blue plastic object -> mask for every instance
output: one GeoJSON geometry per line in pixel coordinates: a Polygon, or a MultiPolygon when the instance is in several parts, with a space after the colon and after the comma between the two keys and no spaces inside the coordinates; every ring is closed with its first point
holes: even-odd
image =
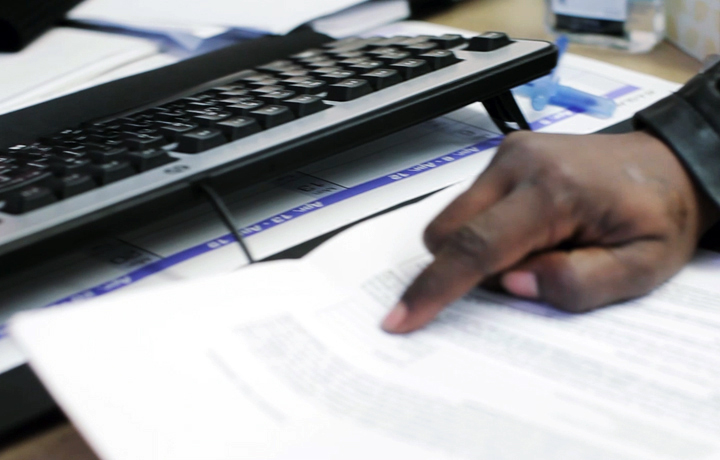
{"type": "MultiPolygon", "coordinates": [[[[595,95],[560,84],[560,80],[556,67],[551,74],[516,88],[513,90],[514,94],[530,98],[534,109],[539,111],[544,109],[549,104],[559,106],[601,118],[608,118],[612,116],[617,107],[616,103],[611,99],[595,95]]],[[[566,37],[560,35],[556,44],[559,50],[558,66],[567,48],[568,42],[566,37]]]]}

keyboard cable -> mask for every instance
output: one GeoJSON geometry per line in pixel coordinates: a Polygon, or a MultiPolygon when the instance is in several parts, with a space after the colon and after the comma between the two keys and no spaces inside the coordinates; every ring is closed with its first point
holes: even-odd
{"type": "Polygon", "coordinates": [[[218,214],[225,225],[230,231],[237,241],[246,257],[249,264],[254,264],[256,261],[252,256],[245,242],[243,237],[238,229],[239,228],[224,201],[214,189],[207,183],[198,184],[199,189],[205,193],[215,210],[218,214]]]}

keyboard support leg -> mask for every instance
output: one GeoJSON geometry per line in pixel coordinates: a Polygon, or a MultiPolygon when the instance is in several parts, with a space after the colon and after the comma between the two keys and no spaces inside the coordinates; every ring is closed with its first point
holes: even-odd
{"type": "Polygon", "coordinates": [[[499,95],[483,101],[482,102],[496,126],[506,135],[518,129],[509,125],[508,123],[515,123],[520,129],[527,130],[531,130],[531,128],[517,104],[512,92],[508,90],[499,95]]]}

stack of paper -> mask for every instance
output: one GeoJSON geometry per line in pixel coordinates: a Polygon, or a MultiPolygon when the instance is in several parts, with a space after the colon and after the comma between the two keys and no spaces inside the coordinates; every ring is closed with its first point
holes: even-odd
{"type": "Polygon", "coordinates": [[[193,0],[86,0],[69,13],[69,18],[80,23],[153,36],[162,35],[187,49],[196,49],[208,39],[232,32],[250,36],[264,33],[285,34],[306,23],[363,2],[365,0],[323,0],[301,1],[273,0],[208,0],[200,2],[193,0]]]}
{"type": "Polygon", "coordinates": [[[29,354],[31,365],[95,451],[105,460],[180,459],[355,459],[622,460],[708,460],[720,458],[720,381],[717,332],[720,328],[717,280],[720,275],[719,256],[702,253],[687,270],[647,298],[583,315],[565,314],[544,306],[478,290],[455,303],[426,329],[407,336],[389,336],[377,326],[407,284],[430,259],[421,242],[422,227],[465,187],[465,183],[423,202],[353,228],[300,261],[263,264],[224,277],[17,317],[11,329],[29,354]]]}

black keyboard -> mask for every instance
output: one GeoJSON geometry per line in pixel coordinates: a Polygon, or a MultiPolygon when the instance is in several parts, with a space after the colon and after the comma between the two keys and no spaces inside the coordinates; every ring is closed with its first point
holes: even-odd
{"type": "Polygon", "coordinates": [[[556,48],[547,42],[510,39],[502,33],[490,32],[468,40],[459,35],[357,38],[328,42],[237,72],[205,85],[102,119],[88,120],[0,149],[0,256],[59,233],[70,231],[193,186],[198,181],[229,180],[242,172],[242,185],[253,179],[281,173],[478,101],[491,101],[492,115],[502,117],[504,112],[498,102],[506,102],[509,89],[548,73],[556,63],[556,48]]]}

